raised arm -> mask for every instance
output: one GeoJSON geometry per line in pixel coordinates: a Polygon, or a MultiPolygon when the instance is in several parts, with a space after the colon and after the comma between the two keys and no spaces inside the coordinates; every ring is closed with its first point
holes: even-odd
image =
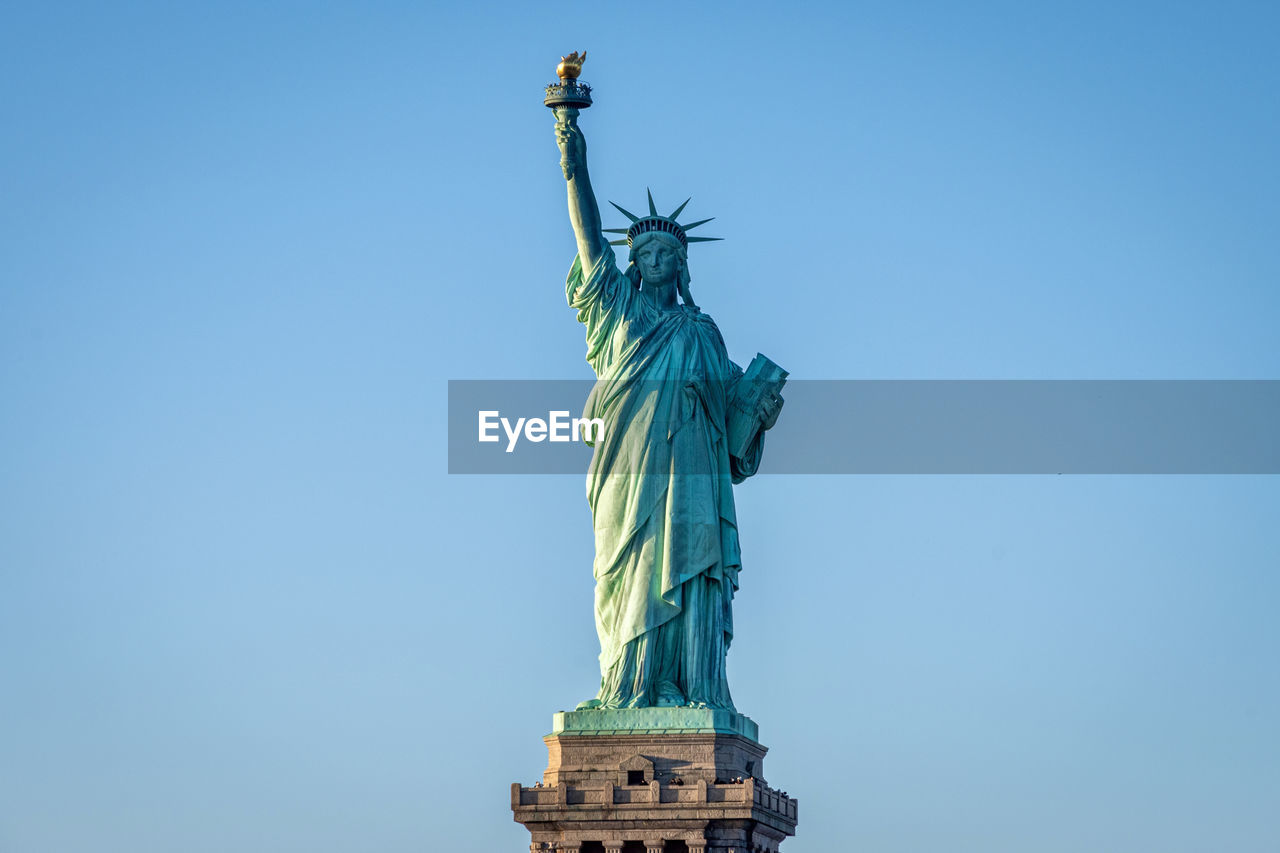
{"type": "Polygon", "coordinates": [[[584,270],[593,269],[609,249],[608,241],[604,237],[599,209],[591,186],[587,165],[585,140],[577,123],[578,110],[574,108],[555,108],[557,141],[562,154],[562,163],[567,181],[569,212],[584,270]]]}

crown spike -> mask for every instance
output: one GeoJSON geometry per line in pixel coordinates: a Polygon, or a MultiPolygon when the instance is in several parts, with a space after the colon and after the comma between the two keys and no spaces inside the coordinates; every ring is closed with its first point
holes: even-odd
{"type": "Polygon", "coordinates": [[[648,199],[649,214],[652,216],[658,216],[657,210],[650,190],[646,188],[648,199]]]}
{"type": "Polygon", "coordinates": [[[629,229],[623,228],[604,228],[601,230],[607,233],[611,233],[624,234],[628,233],[629,229]]]}
{"type": "Polygon", "coordinates": [[[616,203],[610,201],[609,203],[625,216],[633,223],[638,222],[640,218],[626,210],[616,203]]]}
{"type": "Polygon", "coordinates": [[[613,246],[626,245],[628,244],[628,240],[624,239],[619,240],[609,241],[609,245],[613,246]]]}
{"type": "Polygon", "coordinates": [[[691,200],[691,196],[683,203],[676,208],[667,218],[675,221],[679,215],[691,200]]]}
{"type": "Polygon", "coordinates": [[[711,221],[715,219],[715,216],[710,218],[687,224],[681,225],[681,228],[687,231],[711,221]]]}
{"type": "Polygon", "coordinates": [[[687,242],[691,243],[696,242],[723,241],[726,238],[710,237],[687,237],[687,242]]]}

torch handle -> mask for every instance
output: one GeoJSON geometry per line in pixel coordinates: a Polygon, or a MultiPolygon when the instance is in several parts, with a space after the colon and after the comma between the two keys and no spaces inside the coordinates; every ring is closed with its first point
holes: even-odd
{"type": "MultiPolygon", "coordinates": [[[[577,120],[580,110],[574,107],[557,107],[553,111],[557,119],[557,124],[576,126],[577,120]]],[[[560,164],[566,181],[571,180],[576,169],[576,163],[569,155],[569,145],[561,145],[562,154],[560,164]]]]}

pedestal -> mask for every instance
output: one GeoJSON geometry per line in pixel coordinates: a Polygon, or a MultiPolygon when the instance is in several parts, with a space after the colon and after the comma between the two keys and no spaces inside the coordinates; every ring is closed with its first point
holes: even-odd
{"type": "Polygon", "coordinates": [[[747,717],[731,712],[686,708],[645,708],[641,709],[562,712],[554,715],[552,732],[544,737],[550,760],[541,782],[529,788],[514,782],[510,798],[515,820],[531,831],[531,851],[571,851],[589,853],[777,853],[781,841],[795,832],[798,802],[765,783],[763,762],[767,749],[757,741],[757,725],[747,717]]]}

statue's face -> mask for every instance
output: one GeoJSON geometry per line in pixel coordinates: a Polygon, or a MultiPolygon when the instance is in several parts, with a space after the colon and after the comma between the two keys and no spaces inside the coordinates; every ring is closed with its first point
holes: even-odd
{"type": "Polygon", "coordinates": [[[674,284],[679,266],[678,252],[664,241],[654,239],[641,246],[636,252],[636,261],[644,284],[653,287],[674,284]]]}

